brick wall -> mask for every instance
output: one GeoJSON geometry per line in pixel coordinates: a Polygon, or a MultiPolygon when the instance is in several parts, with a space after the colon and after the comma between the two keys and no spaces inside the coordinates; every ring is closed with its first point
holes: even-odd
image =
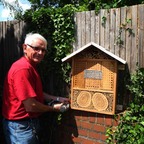
{"type": "Polygon", "coordinates": [[[115,121],[113,116],[109,115],[105,115],[96,113],[85,112],[83,111],[71,110],[63,114],[63,116],[62,123],[58,126],[56,131],[54,133],[54,144],[102,144],[106,143],[106,138],[105,133],[106,135],[106,129],[110,126],[117,125],[117,122],[115,121]]]}

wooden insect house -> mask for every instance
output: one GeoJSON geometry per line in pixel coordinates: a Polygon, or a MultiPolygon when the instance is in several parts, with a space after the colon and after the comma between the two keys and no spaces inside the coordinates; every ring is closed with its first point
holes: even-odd
{"type": "Polygon", "coordinates": [[[116,102],[117,78],[117,74],[118,64],[126,65],[126,61],[108,51],[104,48],[100,46],[95,43],[91,42],[75,51],[66,57],[62,59],[62,62],[69,61],[73,62],[72,63],[72,68],[71,89],[71,108],[73,109],[99,113],[108,114],[114,114],[115,112],[116,102]]]}

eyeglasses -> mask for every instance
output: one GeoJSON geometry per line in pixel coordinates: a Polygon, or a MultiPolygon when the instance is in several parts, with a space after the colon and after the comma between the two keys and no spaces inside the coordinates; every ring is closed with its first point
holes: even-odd
{"type": "Polygon", "coordinates": [[[25,45],[27,45],[33,49],[34,51],[38,52],[42,51],[42,53],[46,53],[48,51],[46,49],[38,47],[32,46],[28,44],[25,45]]]}

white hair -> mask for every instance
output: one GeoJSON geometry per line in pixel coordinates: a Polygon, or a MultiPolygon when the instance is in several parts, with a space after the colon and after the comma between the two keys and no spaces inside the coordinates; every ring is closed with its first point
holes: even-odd
{"type": "Polygon", "coordinates": [[[31,44],[33,41],[33,39],[38,39],[42,40],[45,44],[46,48],[47,46],[47,41],[43,36],[38,33],[30,33],[28,34],[27,34],[25,39],[24,44],[31,44]]]}

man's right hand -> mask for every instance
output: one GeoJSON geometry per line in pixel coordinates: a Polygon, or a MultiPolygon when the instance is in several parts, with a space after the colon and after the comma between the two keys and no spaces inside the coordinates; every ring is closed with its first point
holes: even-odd
{"type": "Polygon", "coordinates": [[[52,105],[54,111],[59,112],[60,112],[61,106],[64,104],[62,103],[57,103],[52,105]]]}

